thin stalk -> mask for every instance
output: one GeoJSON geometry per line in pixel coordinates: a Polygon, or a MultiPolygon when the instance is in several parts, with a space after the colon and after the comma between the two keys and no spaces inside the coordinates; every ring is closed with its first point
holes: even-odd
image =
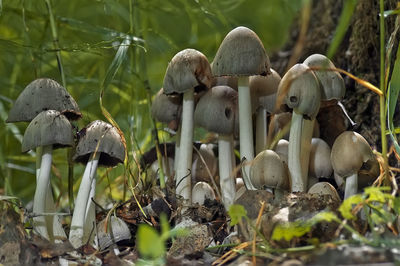
{"type": "Polygon", "coordinates": [[[75,203],[75,207],[72,218],[70,231],[69,240],[74,248],[77,248],[85,244],[89,238],[91,231],[87,228],[85,228],[86,223],[85,221],[90,192],[92,188],[93,179],[95,178],[96,174],[97,167],[100,156],[100,152],[95,152],[97,153],[92,154],[90,159],[87,164],[85,170],[79,189],[76,199],[75,203]]]}
{"type": "Polygon", "coordinates": [[[301,163],[301,168],[302,172],[301,173],[303,181],[304,187],[305,188],[309,187],[308,186],[308,175],[309,163],[311,147],[311,142],[314,128],[315,120],[315,119],[310,120],[304,119],[302,119],[301,145],[301,153],[300,157],[301,163]]]}
{"type": "Polygon", "coordinates": [[[222,201],[224,205],[226,210],[229,210],[229,207],[233,204],[235,197],[235,180],[232,175],[233,170],[232,165],[231,159],[232,161],[231,150],[232,152],[231,143],[231,135],[218,135],[218,152],[219,156],[218,158],[219,166],[220,184],[222,197],[222,201]]]}
{"type": "Polygon", "coordinates": [[[256,119],[256,155],[265,149],[266,149],[267,143],[267,112],[265,108],[261,107],[257,110],[256,119]]]}
{"type": "Polygon", "coordinates": [[[177,194],[181,196],[185,199],[191,201],[191,174],[193,143],[193,124],[194,116],[193,118],[194,108],[194,90],[193,88],[183,93],[182,116],[182,122],[180,143],[179,158],[179,162],[176,174],[176,183],[177,185],[176,190],[177,194]]]}
{"type": "Polygon", "coordinates": [[[356,173],[346,178],[345,184],[345,188],[344,199],[348,199],[347,198],[356,194],[357,194],[358,188],[358,174],[356,173]]]}
{"type": "MultiPolygon", "coordinates": [[[[96,214],[95,207],[96,207],[93,201],[96,191],[96,178],[93,178],[92,181],[89,195],[88,202],[86,208],[85,219],[85,223],[84,227],[86,231],[92,232],[96,232],[96,214]]],[[[87,236],[91,238],[86,241],[86,242],[93,243],[93,242],[95,238],[95,234],[93,233],[87,236]]]]}
{"type": "Polygon", "coordinates": [[[384,163],[383,162],[384,176],[385,181],[388,176],[388,168],[387,145],[387,140],[385,132],[386,130],[385,101],[386,94],[385,85],[385,36],[384,13],[384,1],[380,0],[380,90],[382,93],[380,96],[380,119],[381,135],[382,155],[384,163]]]}
{"type": "Polygon", "coordinates": [[[288,154],[288,165],[291,182],[291,192],[304,192],[306,187],[303,181],[302,175],[301,152],[301,137],[303,122],[303,118],[301,114],[297,114],[294,110],[292,116],[289,139],[288,154]]]}
{"type": "Polygon", "coordinates": [[[247,76],[243,77],[239,77],[238,82],[238,94],[239,116],[239,122],[240,130],[239,134],[240,140],[240,153],[241,161],[245,160],[242,169],[243,180],[245,185],[247,189],[252,190],[256,189],[252,184],[250,180],[250,163],[254,158],[254,151],[252,119],[251,110],[251,100],[249,86],[248,88],[249,81],[247,76]]]}
{"type": "Polygon", "coordinates": [[[180,147],[181,129],[181,123],[179,123],[179,126],[177,132],[176,130],[175,141],[175,148],[174,165],[174,172],[176,173],[178,167],[179,161],[179,153],[180,147]]]}

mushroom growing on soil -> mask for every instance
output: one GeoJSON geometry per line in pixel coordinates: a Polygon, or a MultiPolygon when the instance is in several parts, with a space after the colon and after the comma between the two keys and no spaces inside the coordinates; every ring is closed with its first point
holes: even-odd
{"type": "Polygon", "coordinates": [[[58,111],[52,110],[48,110],[40,113],[33,119],[26,129],[22,143],[22,152],[26,152],[41,146],[40,172],[37,177],[37,183],[34,197],[33,208],[33,212],[39,216],[33,218],[33,223],[34,231],[43,237],[53,242],[58,242],[67,238],[56,215],[51,215],[41,216],[46,213],[55,211],[49,207],[54,207],[54,202],[52,198],[50,182],[50,176],[52,160],[52,155],[53,149],[72,146],[74,142],[72,127],[68,119],[58,111]],[[49,204],[49,199],[53,204],[49,204]]]}
{"type": "Polygon", "coordinates": [[[226,86],[215,86],[205,93],[196,106],[195,115],[195,124],[212,132],[218,133],[218,156],[220,183],[222,200],[227,211],[233,202],[235,197],[235,180],[233,175],[232,160],[232,149],[231,145],[237,117],[237,92],[230,87],[226,86]]]}
{"type": "Polygon", "coordinates": [[[83,136],[80,138],[73,158],[75,162],[86,164],[86,166],[75,202],[75,207],[72,218],[69,239],[73,247],[77,248],[93,240],[94,234],[93,226],[95,225],[95,206],[92,199],[95,197],[96,177],[96,171],[98,166],[113,167],[119,163],[123,163],[125,156],[125,149],[120,135],[116,128],[109,124],[100,120],[96,120],[88,125],[87,127],[81,130],[83,136]]]}
{"type": "Polygon", "coordinates": [[[176,54],[168,65],[163,83],[164,93],[168,95],[174,93],[183,94],[182,113],[181,133],[179,153],[178,157],[179,161],[176,172],[176,185],[177,183],[176,193],[191,202],[191,174],[193,133],[194,95],[195,91],[208,89],[211,86],[212,80],[211,68],[207,59],[201,52],[193,49],[186,49],[176,54]]]}
{"type": "Polygon", "coordinates": [[[315,183],[312,187],[309,188],[308,193],[311,194],[326,195],[330,195],[334,201],[340,202],[341,201],[339,195],[334,187],[328,182],[317,182],[319,183],[315,183]]]}
{"type": "Polygon", "coordinates": [[[309,161],[309,155],[311,147],[311,141],[315,119],[319,109],[321,92],[318,80],[313,72],[304,64],[296,64],[286,72],[279,85],[278,96],[286,94],[286,103],[289,108],[293,109],[290,129],[288,159],[288,164],[291,181],[291,188],[292,192],[304,192],[307,188],[308,171],[309,161]]]}
{"type": "Polygon", "coordinates": [[[249,86],[252,98],[252,104],[253,110],[256,114],[256,134],[255,149],[257,154],[266,149],[267,145],[267,113],[273,113],[275,107],[276,95],[281,77],[276,71],[271,68],[271,75],[265,76],[251,76],[249,79],[249,86]]]}
{"type": "MultiPolygon", "coordinates": [[[[256,33],[249,29],[241,26],[234,29],[227,34],[219,47],[214,59],[212,66],[212,71],[215,76],[238,76],[238,95],[240,136],[240,152],[241,162],[244,158],[247,162],[251,162],[254,158],[252,117],[251,114],[251,101],[250,92],[248,84],[249,81],[248,76],[259,75],[266,75],[270,73],[270,62],[263,45],[256,33]]],[[[242,169],[244,183],[248,189],[255,189],[249,180],[250,164],[245,164],[242,169]]]]}
{"type": "Polygon", "coordinates": [[[367,141],[359,134],[352,131],[345,131],[337,137],[332,147],[331,158],[332,165],[335,173],[341,177],[346,179],[345,184],[345,188],[344,199],[356,194],[358,189],[358,173],[363,165],[375,160],[375,158],[371,148],[367,141]]]}
{"type": "Polygon", "coordinates": [[[319,138],[312,138],[310,155],[309,164],[309,175],[313,177],[320,178],[330,178],[333,171],[330,157],[331,153],[331,150],[328,144],[323,140],[319,138]]]}
{"type": "Polygon", "coordinates": [[[197,203],[201,205],[203,205],[206,199],[213,200],[215,200],[216,199],[215,194],[212,188],[208,183],[204,182],[197,182],[194,186],[192,190],[192,201],[193,203],[197,203]]]}
{"type": "Polygon", "coordinates": [[[207,144],[203,143],[197,151],[193,154],[192,173],[192,180],[193,184],[201,181],[210,183],[211,181],[210,179],[215,177],[217,172],[218,164],[217,159],[214,153],[213,148],[214,144],[207,144]]]}

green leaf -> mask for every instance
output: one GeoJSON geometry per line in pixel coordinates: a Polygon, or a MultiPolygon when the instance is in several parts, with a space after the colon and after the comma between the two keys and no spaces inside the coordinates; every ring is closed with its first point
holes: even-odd
{"type": "Polygon", "coordinates": [[[154,259],[159,258],[165,254],[165,243],[159,235],[157,231],[153,228],[146,224],[143,224],[139,226],[137,234],[137,246],[139,251],[142,256],[147,258],[154,259]]]}
{"type": "Polygon", "coordinates": [[[354,219],[356,218],[351,212],[353,208],[354,205],[358,204],[363,201],[362,195],[361,194],[357,194],[350,197],[343,201],[343,202],[339,208],[339,210],[342,216],[346,219],[354,219]]]}
{"type": "Polygon", "coordinates": [[[289,242],[292,238],[296,237],[300,237],[309,232],[312,228],[311,223],[306,223],[297,221],[295,222],[283,224],[279,224],[275,227],[271,236],[272,240],[279,240],[283,239],[289,242]]]}
{"type": "Polygon", "coordinates": [[[390,187],[368,187],[364,189],[364,194],[367,195],[368,200],[372,201],[381,202],[381,203],[385,202],[389,199],[392,199],[393,197],[392,195],[387,193],[383,193],[383,191],[390,191],[390,187]]]}
{"type": "Polygon", "coordinates": [[[242,218],[247,217],[247,212],[243,206],[242,205],[234,204],[229,208],[229,209],[228,213],[231,218],[230,226],[233,226],[239,223],[239,222],[242,218]]]}

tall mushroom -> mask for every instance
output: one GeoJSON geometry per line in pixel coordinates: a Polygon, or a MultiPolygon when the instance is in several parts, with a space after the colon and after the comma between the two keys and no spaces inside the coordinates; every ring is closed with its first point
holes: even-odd
{"type": "Polygon", "coordinates": [[[72,245],[77,248],[90,241],[89,237],[94,237],[94,230],[92,230],[95,222],[95,207],[92,199],[95,195],[96,179],[96,174],[97,166],[114,167],[119,163],[123,163],[125,156],[125,149],[120,135],[116,128],[109,124],[100,120],[96,120],[88,125],[87,127],[81,130],[82,136],[79,141],[73,158],[74,161],[86,164],[86,166],[75,202],[75,207],[72,218],[69,239],[72,245]]]}
{"type": "Polygon", "coordinates": [[[278,93],[278,97],[281,95],[286,95],[286,103],[289,108],[293,109],[290,129],[288,153],[288,166],[290,174],[292,192],[304,192],[307,188],[308,171],[309,161],[309,155],[311,147],[311,141],[314,125],[315,118],[319,110],[321,93],[319,83],[313,72],[304,64],[296,64],[286,73],[279,84],[278,93]]]}
{"type": "Polygon", "coordinates": [[[176,54],[168,65],[163,83],[164,93],[168,95],[174,93],[183,94],[181,131],[180,146],[178,158],[179,162],[176,173],[177,194],[180,195],[185,199],[191,201],[191,176],[190,176],[192,160],[193,127],[194,99],[194,91],[207,89],[211,86],[212,80],[211,68],[207,59],[201,52],[193,49],[186,49],[176,54]]]}
{"type": "Polygon", "coordinates": [[[253,110],[256,114],[256,139],[255,143],[256,155],[262,151],[267,148],[267,113],[273,113],[276,99],[276,95],[281,78],[279,74],[271,68],[271,75],[265,76],[251,76],[249,79],[249,86],[252,98],[252,104],[253,110]]]}
{"type": "MultiPolygon", "coordinates": [[[[249,76],[258,75],[266,75],[270,73],[270,62],[263,45],[258,36],[252,30],[241,26],[234,29],[227,34],[221,44],[215,56],[212,66],[212,71],[215,76],[238,76],[238,81],[239,121],[240,131],[239,135],[240,139],[240,154],[241,160],[245,159],[248,163],[254,159],[253,132],[251,110],[251,99],[249,87],[249,76]]],[[[249,177],[250,165],[246,164],[242,169],[244,183],[248,189],[255,189],[251,182],[249,177]]]]}
{"type": "Polygon", "coordinates": [[[26,129],[22,143],[22,152],[26,152],[34,149],[38,147],[42,147],[40,171],[37,177],[37,183],[34,197],[33,212],[39,216],[33,218],[33,223],[34,231],[43,237],[53,242],[58,242],[64,240],[66,236],[63,230],[58,226],[61,226],[57,216],[47,214],[45,218],[43,213],[54,212],[50,207],[49,200],[53,203],[50,187],[50,175],[52,160],[52,150],[58,148],[72,146],[74,142],[71,124],[66,117],[59,112],[54,110],[48,110],[40,113],[33,119],[26,129]]]}
{"type": "Polygon", "coordinates": [[[208,91],[199,101],[196,107],[195,114],[195,123],[200,126],[212,132],[218,133],[218,155],[219,171],[222,200],[227,211],[233,202],[235,197],[235,183],[232,166],[232,158],[231,153],[232,149],[231,145],[237,116],[237,92],[230,87],[226,86],[215,86],[208,91]]]}
{"type": "Polygon", "coordinates": [[[345,187],[344,199],[356,194],[358,189],[358,172],[364,164],[374,160],[375,158],[371,148],[367,141],[358,133],[351,131],[345,131],[337,137],[332,147],[331,154],[331,160],[334,172],[342,178],[346,178],[345,187]]]}

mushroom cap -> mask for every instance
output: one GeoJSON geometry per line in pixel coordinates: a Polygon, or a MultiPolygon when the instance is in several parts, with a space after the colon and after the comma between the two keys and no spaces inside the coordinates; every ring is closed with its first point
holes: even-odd
{"type": "Polygon", "coordinates": [[[271,113],[274,111],[276,99],[276,95],[281,78],[277,72],[271,68],[271,75],[263,76],[258,75],[249,77],[249,86],[251,94],[252,100],[252,104],[253,112],[255,112],[257,108],[261,106],[267,110],[267,112],[271,113]]]}
{"type": "Polygon", "coordinates": [[[182,109],[182,97],[175,95],[170,95],[168,96],[164,94],[163,88],[161,88],[156,95],[152,103],[151,109],[151,113],[152,117],[158,121],[166,123],[170,123],[172,121],[177,121],[179,125],[182,109]]]}
{"type": "Polygon", "coordinates": [[[53,80],[48,78],[41,78],[35,80],[28,84],[18,97],[10,111],[9,116],[6,121],[7,123],[12,122],[29,122],[39,114],[40,112],[48,110],[57,110],[71,120],[76,120],[82,117],[77,104],[70,94],[60,84],[53,80]]]}
{"type": "Polygon", "coordinates": [[[238,89],[238,77],[234,76],[217,76],[219,77],[214,77],[211,88],[212,87],[217,86],[228,86],[237,91],[238,89]]]}
{"type": "Polygon", "coordinates": [[[177,93],[181,94],[194,88],[196,92],[210,88],[213,80],[209,63],[206,57],[200,52],[194,49],[185,49],[176,54],[169,63],[165,74],[163,83],[164,93],[167,94],[177,93]]]}
{"type": "Polygon", "coordinates": [[[48,110],[39,113],[30,123],[25,131],[22,143],[22,152],[26,152],[40,146],[53,145],[53,149],[71,146],[73,145],[74,141],[72,126],[67,118],[62,114],[58,111],[52,110],[48,110]]]}
{"type": "Polygon", "coordinates": [[[211,182],[209,172],[208,174],[207,168],[209,169],[212,176],[215,177],[217,172],[218,162],[216,157],[213,151],[213,144],[204,144],[203,142],[198,150],[200,155],[197,152],[193,152],[192,167],[192,177],[195,183],[200,181],[211,182]],[[204,164],[200,157],[201,155],[204,160],[206,164],[204,164]]]}
{"type": "Polygon", "coordinates": [[[261,189],[264,187],[273,188],[288,189],[289,185],[289,179],[284,165],[282,161],[277,153],[271,150],[264,150],[257,155],[253,161],[251,166],[250,173],[250,178],[252,183],[256,188],[261,189]]]}
{"type": "Polygon", "coordinates": [[[319,183],[315,183],[308,191],[309,194],[327,195],[331,195],[333,200],[338,201],[340,201],[340,198],[335,188],[328,182],[317,182],[319,183]]]}
{"type": "Polygon", "coordinates": [[[302,114],[304,118],[313,119],[317,116],[319,110],[321,98],[321,92],[319,83],[315,75],[306,65],[302,64],[296,64],[288,70],[288,71],[283,77],[279,85],[278,92],[278,100],[280,95],[286,95],[286,105],[297,113],[302,114]]]}
{"type": "Polygon", "coordinates": [[[194,114],[195,124],[208,130],[220,134],[232,134],[237,127],[234,125],[238,125],[238,115],[237,96],[237,92],[230,87],[226,86],[216,86],[207,91],[200,99],[196,107],[194,114]]]}
{"type": "Polygon", "coordinates": [[[121,219],[117,217],[112,215],[108,222],[108,216],[98,223],[97,228],[98,229],[97,233],[97,237],[100,250],[104,250],[115,243],[119,241],[131,239],[131,235],[130,230],[127,224],[121,219]]]}
{"type": "Polygon", "coordinates": [[[198,182],[193,186],[192,191],[192,201],[193,203],[197,203],[201,205],[203,205],[206,199],[213,200],[215,200],[216,199],[214,191],[210,185],[208,183],[204,182],[198,182]]]}
{"type": "Polygon", "coordinates": [[[288,162],[288,150],[289,142],[285,139],[280,139],[277,144],[274,150],[279,156],[282,162],[286,164],[287,166],[288,162]]]}
{"type": "Polygon", "coordinates": [[[332,147],[331,154],[331,160],[333,168],[335,173],[342,177],[347,177],[356,173],[360,170],[363,164],[369,160],[374,159],[374,156],[371,148],[367,141],[359,134],[355,132],[351,131],[345,131],[337,137],[332,147]]]}
{"type": "MultiPolygon", "coordinates": [[[[333,71],[317,70],[313,70],[320,83],[322,88],[321,93],[321,100],[341,99],[344,97],[346,89],[345,86],[344,81],[341,75],[337,72],[333,71]]],[[[313,54],[308,57],[303,63],[310,67],[333,68],[335,68],[334,64],[326,56],[319,54],[313,54]]]]}
{"type": "MultiPolygon", "coordinates": [[[[270,126],[273,127],[273,134],[274,136],[287,125],[291,123],[291,121],[292,113],[288,112],[284,112],[273,115],[270,122],[270,126]]],[[[312,137],[317,138],[320,136],[319,121],[315,120],[312,137]]],[[[289,138],[289,131],[284,135],[282,137],[283,139],[288,140],[289,138]]]]}
{"type": "Polygon", "coordinates": [[[311,142],[311,146],[309,164],[309,173],[310,175],[318,178],[323,177],[327,178],[331,177],[333,171],[330,156],[331,158],[331,150],[328,144],[323,140],[319,138],[312,138],[311,142]]]}
{"type": "Polygon", "coordinates": [[[214,59],[212,66],[212,73],[216,76],[241,76],[264,75],[270,74],[270,62],[263,45],[256,33],[245,27],[241,26],[234,29],[227,34],[219,47],[214,59]]]}
{"type": "Polygon", "coordinates": [[[100,152],[99,165],[110,167],[116,166],[119,163],[123,163],[125,156],[125,148],[120,135],[116,128],[105,122],[100,120],[96,120],[87,125],[87,127],[81,130],[79,135],[81,136],[77,145],[73,160],[81,163],[86,164],[90,158],[91,154],[94,152],[100,152]]]}

